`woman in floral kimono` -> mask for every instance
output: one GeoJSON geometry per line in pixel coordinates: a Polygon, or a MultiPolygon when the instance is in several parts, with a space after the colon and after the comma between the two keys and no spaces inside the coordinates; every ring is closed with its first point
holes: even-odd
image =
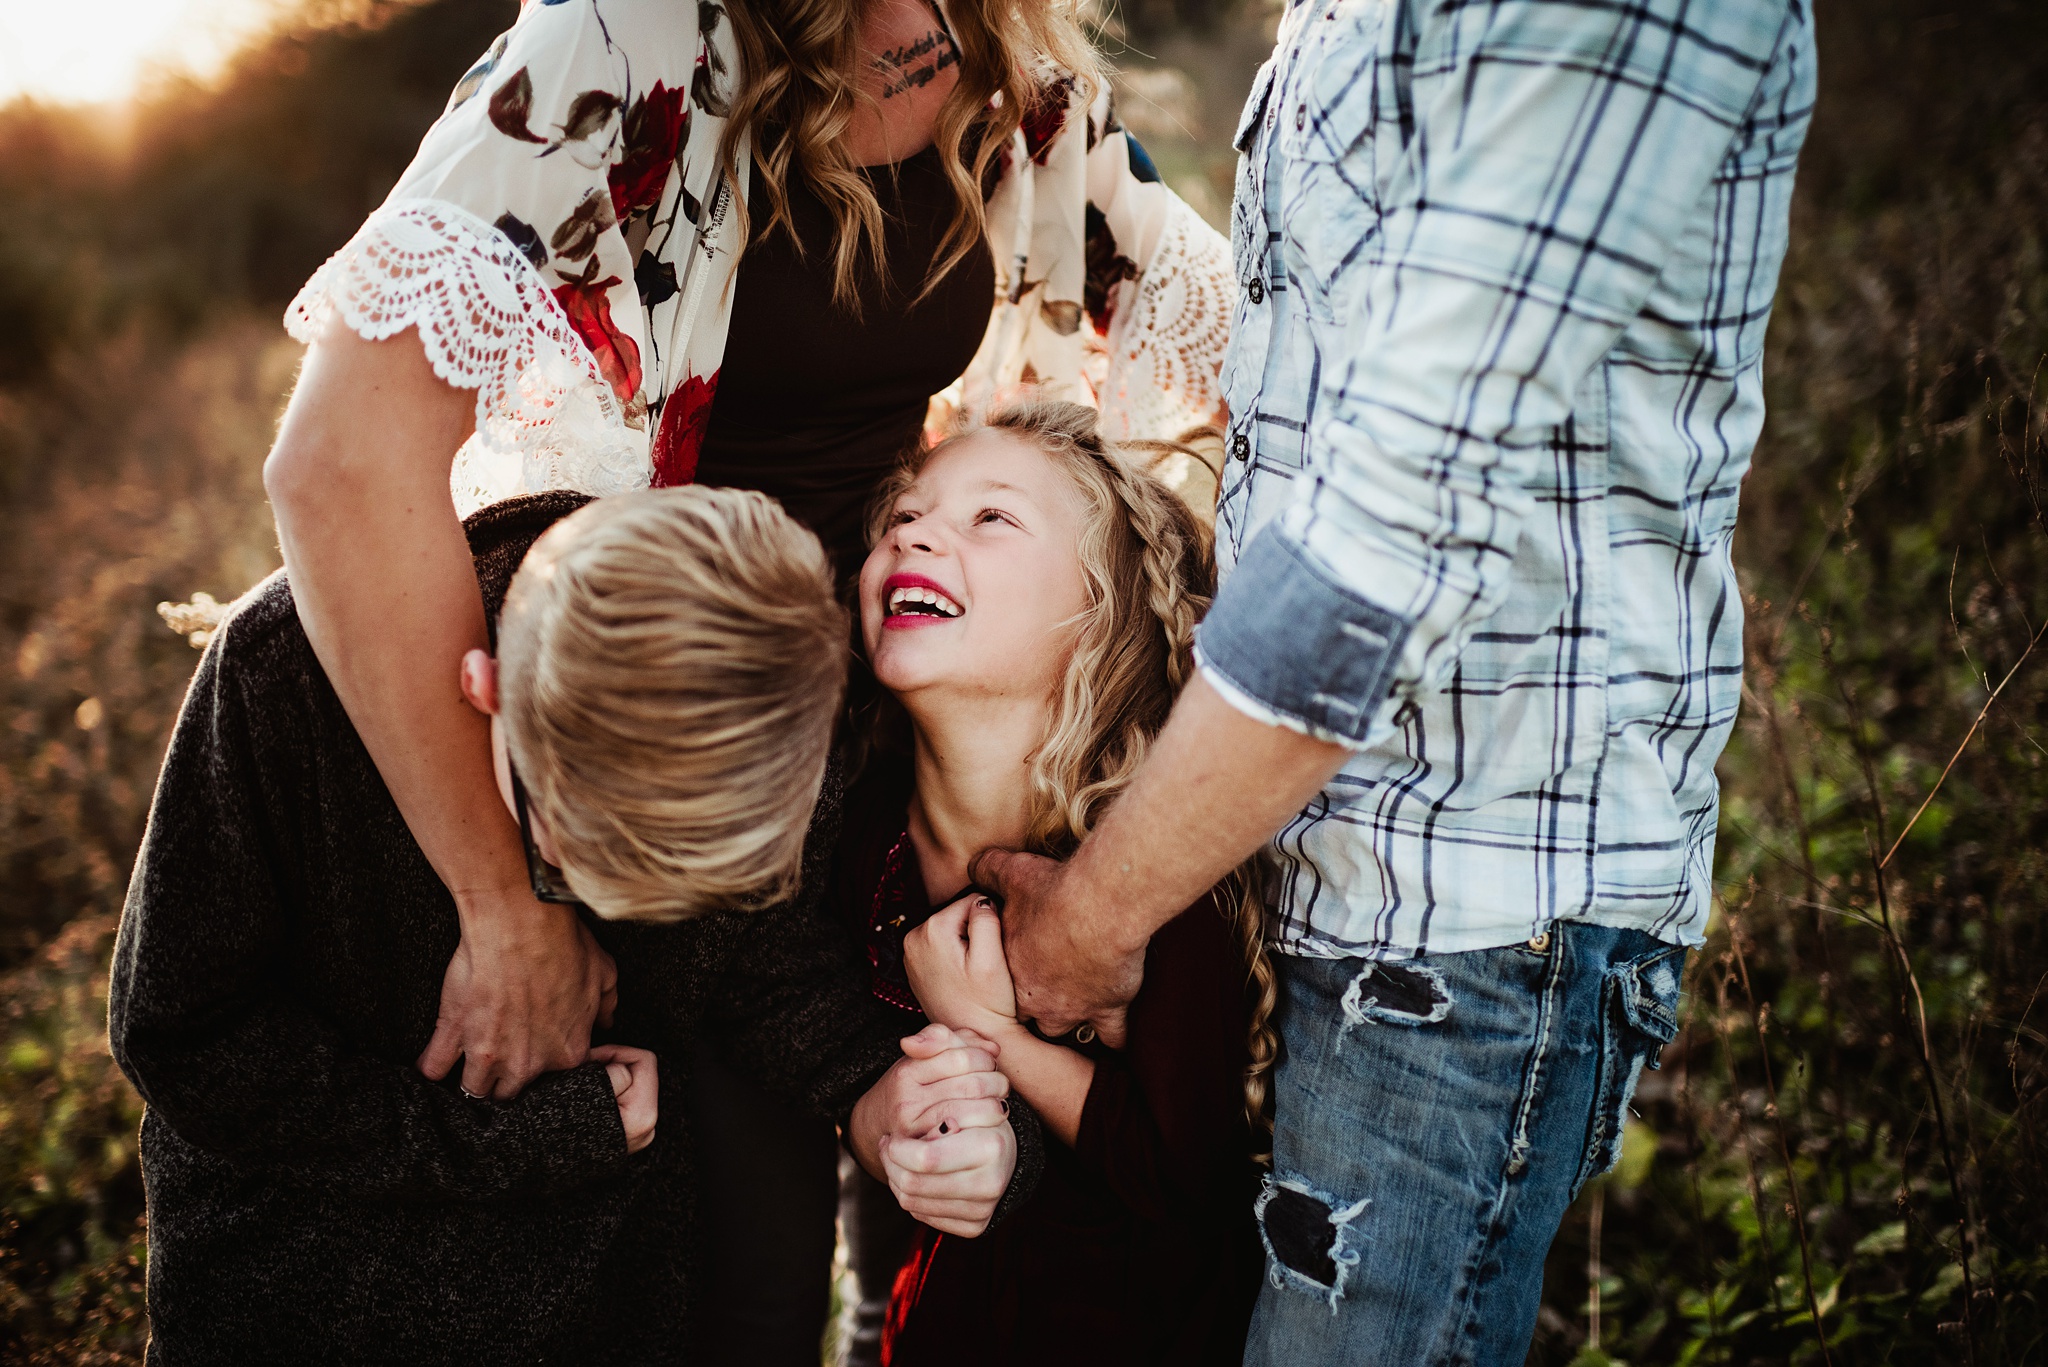
{"type": "MultiPolygon", "coordinates": [[[[764,488],[819,532],[846,574],[859,567],[861,518],[871,491],[931,415],[970,414],[1025,386],[1098,404],[1110,437],[1171,437],[1215,420],[1232,280],[1226,245],[1166,188],[1114,115],[1071,0],[529,0],[515,24],[467,74],[387,201],[308,283],[286,317],[309,355],[265,473],[301,615],[326,671],[419,842],[456,898],[464,930],[421,1068],[478,1094],[513,1095],[538,1071],[580,1063],[611,969],[572,914],[530,896],[518,834],[495,799],[484,729],[447,683],[465,649],[485,644],[482,611],[458,517],[499,498],[560,487],[597,494],[696,480],[764,488]]],[[[773,1164],[777,1142],[738,1084],[719,1092],[715,1066],[701,1089],[702,1139],[773,1164]]],[[[794,1314],[814,1346],[817,1314],[794,1314]]],[[[807,1239],[829,1250],[829,1219],[807,1239]]],[[[725,1200],[762,1198],[736,1182],[725,1200]]],[[[749,1360],[778,1360],[759,1342],[749,1360]]]]}

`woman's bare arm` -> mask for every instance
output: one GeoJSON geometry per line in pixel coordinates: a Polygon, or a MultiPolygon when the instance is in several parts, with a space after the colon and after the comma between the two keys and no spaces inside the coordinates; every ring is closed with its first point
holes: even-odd
{"type": "Polygon", "coordinates": [[[425,855],[456,898],[463,938],[446,975],[437,1030],[419,1062],[429,1077],[444,1076],[458,1057],[465,1059],[463,1086],[473,1093],[510,1098],[538,1073],[583,1062],[593,1021],[613,990],[613,967],[569,909],[537,902],[527,886],[518,832],[501,803],[491,772],[487,721],[464,702],[457,683],[462,655],[487,643],[480,588],[448,487],[454,453],[473,429],[474,395],[437,379],[415,332],[372,343],[335,324],[312,344],[264,473],[300,618],[322,665],[425,855]]]}

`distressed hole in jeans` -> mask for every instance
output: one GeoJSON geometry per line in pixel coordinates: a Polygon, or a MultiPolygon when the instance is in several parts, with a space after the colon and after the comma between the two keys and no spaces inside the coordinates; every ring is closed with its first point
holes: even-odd
{"type": "Polygon", "coordinates": [[[1359,1254],[1345,1245],[1350,1222],[1369,1204],[1364,1199],[1338,1210],[1331,1199],[1299,1182],[1269,1177],[1254,1209],[1265,1245],[1275,1264],[1273,1283],[1281,1287],[1283,1270],[1299,1289],[1323,1295],[1334,1313],[1347,1273],[1359,1262],[1359,1254]]]}
{"type": "Polygon", "coordinates": [[[1410,1026],[1439,1023],[1448,1017],[1454,1001],[1439,970],[1424,965],[1369,961],[1347,989],[1341,1001],[1347,1022],[1354,1025],[1370,1022],[1410,1026]]]}
{"type": "Polygon", "coordinates": [[[1334,1257],[1335,1233],[1330,1206],[1309,1194],[1278,1188],[1265,1210],[1265,1227],[1278,1261],[1325,1287],[1334,1287],[1339,1277],[1334,1257]]]}

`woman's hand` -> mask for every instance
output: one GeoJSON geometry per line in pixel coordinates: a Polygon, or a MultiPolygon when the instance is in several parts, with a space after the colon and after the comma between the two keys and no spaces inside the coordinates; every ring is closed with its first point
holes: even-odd
{"type": "Polygon", "coordinates": [[[1018,1026],[1015,991],[1003,949],[1002,921],[988,897],[971,893],[937,913],[905,937],[905,963],[911,987],[926,1015],[935,1022],[998,1040],[1018,1026]]]}
{"type": "Polygon", "coordinates": [[[588,1060],[605,1063],[626,1138],[628,1153],[638,1153],[654,1139],[658,1114],[657,1056],[647,1050],[625,1046],[607,1045],[590,1048],[588,1060]]]}
{"type": "Polygon", "coordinates": [[[471,899],[458,903],[463,934],[446,972],[435,1031],[416,1064],[424,1075],[437,1081],[462,1060],[461,1086],[471,1094],[510,1101],[539,1073],[574,1067],[587,1055],[592,1024],[609,1025],[616,1000],[617,966],[571,909],[537,902],[523,885],[495,899],[471,899]]]}
{"type": "Polygon", "coordinates": [[[903,1210],[939,1231],[972,1238],[984,1229],[1009,1182],[1016,1160],[1016,1141],[1007,1119],[1008,1082],[994,1067],[999,1047],[974,1033],[935,1024],[902,1042],[905,1055],[855,1106],[845,1137],[858,1160],[874,1175],[887,1182],[903,1210]]]}

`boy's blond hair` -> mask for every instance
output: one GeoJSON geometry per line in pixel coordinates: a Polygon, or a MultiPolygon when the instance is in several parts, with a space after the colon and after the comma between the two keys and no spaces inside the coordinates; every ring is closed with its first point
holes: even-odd
{"type": "Polygon", "coordinates": [[[526,557],[508,592],[498,629],[501,714],[509,749],[534,813],[553,836],[569,886],[597,915],[619,919],[677,920],[722,907],[769,904],[792,895],[844,688],[848,629],[819,540],[760,493],[692,486],[623,495],[592,502],[549,530],[526,557]]]}

